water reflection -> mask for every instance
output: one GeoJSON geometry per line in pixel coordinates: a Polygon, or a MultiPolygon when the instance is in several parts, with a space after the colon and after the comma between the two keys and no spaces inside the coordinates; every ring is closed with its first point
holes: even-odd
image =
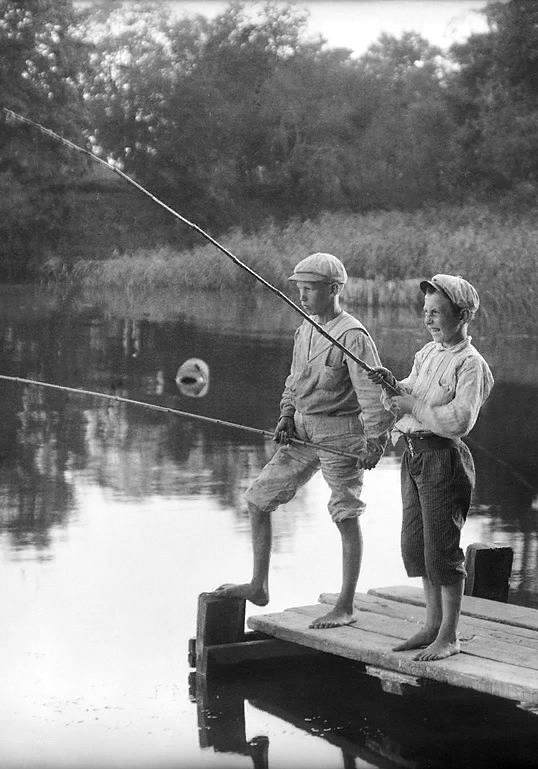
{"type": "MultiPolygon", "coordinates": [[[[4,292],[1,335],[1,372],[138,399],[151,399],[166,406],[271,430],[288,365],[293,331],[300,320],[291,308],[279,305],[275,315],[275,298],[256,293],[248,297],[249,308],[227,297],[220,301],[203,294],[191,297],[108,295],[98,303],[88,297],[70,297],[31,288],[4,292]],[[193,400],[181,395],[175,381],[179,364],[197,356],[208,362],[213,384],[203,399],[193,400]]],[[[50,527],[64,524],[72,504],[71,470],[91,472],[97,482],[131,498],[154,494],[181,495],[211,494],[223,505],[240,509],[242,490],[267,459],[272,449],[267,442],[242,432],[189,421],[116,402],[75,396],[42,388],[4,383],[1,404],[4,427],[0,438],[2,511],[2,527],[10,532],[14,549],[31,544],[44,554],[50,527]]],[[[479,329],[478,345],[495,368],[496,386],[470,439],[477,468],[478,481],[473,513],[487,520],[484,530],[488,537],[516,547],[516,588],[530,600],[537,589],[534,558],[536,547],[532,510],[537,462],[531,447],[538,443],[537,383],[529,380],[528,364],[535,342],[521,339],[515,366],[516,347],[509,345],[510,357],[499,359],[500,339],[479,329]]],[[[414,351],[422,341],[416,310],[370,311],[363,313],[377,340],[385,362],[399,375],[405,374],[414,351]]],[[[398,456],[402,448],[389,447],[386,454],[398,456]]]]}
{"type": "Polygon", "coordinates": [[[464,767],[530,767],[534,765],[538,743],[535,716],[518,708],[515,703],[500,700],[492,696],[465,692],[446,685],[435,685],[397,695],[382,692],[380,681],[365,674],[360,664],[341,659],[330,660],[320,657],[311,662],[294,660],[293,665],[275,663],[268,672],[259,667],[223,680],[207,680],[192,674],[190,680],[191,699],[197,706],[200,745],[204,750],[250,757],[252,769],[271,769],[285,765],[287,769],[299,769],[313,765],[312,758],[325,743],[332,746],[335,759],[340,753],[340,766],[351,769],[366,765],[389,769],[397,766],[412,769],[460,769],[464,767]],[[295,751],[284,765],[273,756],[270,736],[262,733],[247,738],[247,722],[252,709],[270,714],[315,738],[317,742],[304,752],[295,751]]]}

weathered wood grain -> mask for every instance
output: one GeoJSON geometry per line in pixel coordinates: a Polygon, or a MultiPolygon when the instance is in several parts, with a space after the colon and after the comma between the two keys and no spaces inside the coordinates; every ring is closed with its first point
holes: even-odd
{"type": "MultiPolygon", "coordinates": [[[[538,633],[524,628],[518,628],[472,617],[462,617],[458,628],[463,651],[474,655],[511,663],[537,670],[538,666],[538,633]]],[[[395,633],[395,638],[404,639],[415,633],[425,618],[425,608],[406,605],[400,602],[391,602],[386,599],[378,599],[369,595],[358,596],[354,603],[360,614],[356,625],[369,630],[368,614],[376,615],[376,627],[382,627],[384,622],[387,634],[395,633]],[[396,624],[396,619],[406,623],[401,625],[396,624]]],[[[322,594],[319,599],[321,603],[333,605],[337,598],[337,594],[322,594]]]]}
{"type": "MultiPolygon", "coordinates": [[[[464,596],[462,604],[462,614],[484,619],[489,619],[504,624],[538,631],[538,610],[515,605],[496,602],[486,599],[464,596]]],[[[422,589],[410,586],[392,586],[388,587],[374,588],[368,591],[368,594],[388,599],[418,606],[424,606],[425,602],[422,589]]]]}
{"type": "MultiPolygon", "coordinates": [[[[310,619],[326,612],[326,605],[318,605],[289,609],[281,613],[255,616],[248,619],[247,626],[282,639],[301,644],[332,654],[397,671],[421,678],[430,679],[514,700],[528,702],[538,702],[538,671],[506,662],[467,653],[459,654],[443,660],[423,662],[413,660],[414,652],[393,652],[394,639],[401,636],[403,629],[408,630],[409,624],[404,620],[371,612],[363,614],[365,625],[323,629],[309,629],[308,624],[310,619]]],[[[502,648],[498,656],[504,655],[506,651],[502,648]]]]}
{"type": "MultiPolygon", "coordinates": [[[[501,639],[496,638],[480,620],[475,620],[467,623],[464,628],[460,626],[460,630],[466,629],[466,633],[460,632],[460,637],[462,652],[478,657],[516,665],[538,671],[538,634],[532,639],[528,639],[526,645],[512,643],[508,635],[501,639]]],[[[352,627],[367,632],[381,633],[393,639],[393,645],[411,636],[418,630],[420,623],[414,619],[410,622],[406,617],[399,618],[371,611],[359,612],[358,620],[352,627]]],[[[322,613],[315,607],[315,611],[307,611],[313,607],[295,607],[294,611],[305,614],[312,617],[322,613]]]]}

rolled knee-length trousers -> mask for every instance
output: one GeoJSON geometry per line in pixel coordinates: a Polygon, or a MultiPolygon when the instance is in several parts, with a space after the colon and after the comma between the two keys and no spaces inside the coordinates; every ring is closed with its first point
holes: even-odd
{"type": "Polygon", "coordinates": [[[409,577],[426,577],[435,585],[450,585],[465,577],[464,555],[460,545],[461,530],[466,519],[475,482],[475,471],[473,459],[468,447],[457,438],[445,447],[416,452],[413,457],[408,449],[403,454],[401,468],[402,515],[401,548],[404,565],[409,577]]]}
{"type": "MultiPolygon", "coordinates": [[[[320,449],[298,444],[282,445],[245,492],[245,500],[265,512],[272,512],[280,505],[291,500],[299,489],[320,469],[331,491],[328,507],[332,520],[337,523],[360,515],[366,506],[360,497],[362,492],[364,471],[360,467],[357,459],[326,452],[320,449]]],[[[358,414],[337,416],[317,415],[306,415],[296,412],[294,417],[296,434],[298,438],[341,450],[358,456],[365,450],[366,442],[363,426],[358,414]]]]}

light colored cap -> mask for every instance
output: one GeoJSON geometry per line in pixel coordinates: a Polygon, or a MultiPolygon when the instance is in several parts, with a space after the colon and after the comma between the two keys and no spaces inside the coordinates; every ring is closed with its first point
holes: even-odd
{"type": "Polygon", "coordinates": [[[315,253],[306,257],[297,264],[292,275],[287,279],[293,281],[337,283],[345,284],[347,280],[347,273],[343,264],[338,258],[331,254],[327,253],[315,253]]]}
{"type": "Polygon", "coordinates": [[[467,309],[475,313],[479,306],[479,297],[477,292],[473,286],[466,280],[460,276],[456,276],[443,274],[438,274],[429,280],[424,280],[420,282],[420,288],[424,294],[429,289],[441,291],[458,307],[462,309],[467,309]]]}

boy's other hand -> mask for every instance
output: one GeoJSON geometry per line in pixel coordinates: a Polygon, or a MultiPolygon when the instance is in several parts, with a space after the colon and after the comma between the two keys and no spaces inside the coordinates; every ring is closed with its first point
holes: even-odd
{"type": "Polygon", "coordinates": [[[386,383],[394,387],[396,384],[396,379],[390,370],[384,367],[376,367],[367,373],[368,378],[377,385],[381,385],[386,383]]]}
{"type": "Polygon", "coordinates": [[[295,437],[294,417],[284,416],[279,419],[274,432],[273,439],[275,442],[283,444],[288,444],[293,437],[295,437]]]}
{"type": "Polygon", "coordinates": [[[385,436],[383,436],[383,439],[377,438],[368,438],[367,441],[366,448],[359,461],[361,468],[368,470],[368,469],[372,469],[376,466],[384,452],[384,448],[386,443],[385,436]]]}
{"type": "Polygon", "coordinates": [[[391,398],[391,410],[395,413],[398,418],[406,414],[411,414],[415,401],[415,397],[411,395],[403,395],[399,396],[395,396],[391,398]]]}

